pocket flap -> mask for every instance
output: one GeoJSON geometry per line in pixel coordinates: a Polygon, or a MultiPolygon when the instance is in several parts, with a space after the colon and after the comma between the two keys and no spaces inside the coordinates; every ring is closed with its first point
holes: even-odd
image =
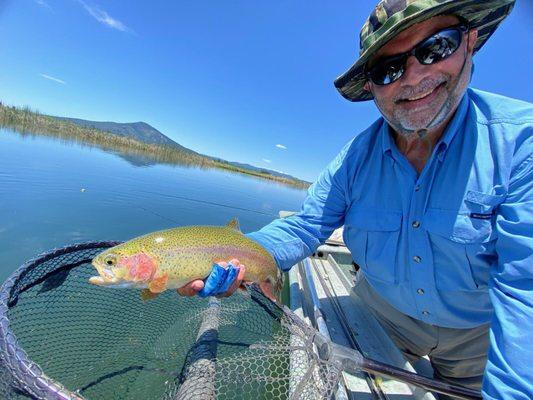
{"type": "Polygon", "coordinates": [[[435,234],[442,236],[459,243],[468,243],[485,242],[493,239],[494,233],[492,225],[492,221],[487,219],[476,219],[464,214],[459,214],[455,211],[436,209],[428,209],[425,215],[423,225],[429,233],[435,234]]]}
{"type": "Polygon", "coordinates": [[[503,200],[505,196],[504,194],[489,194],[472,190],[468,190],[465,196],[465,201],[477,204],[489,206],[493,207],[499,205],[503,200]]]}
{"type": "Polygon", "coordinates": [[[351,225],[359,229],[367,231],[395,231],[400,229],[402,218],[402,212],[400,211],[383,210],[373,209],[360,209],[356,210],[352,210],[349,214],[346,224],[351,225]]]}

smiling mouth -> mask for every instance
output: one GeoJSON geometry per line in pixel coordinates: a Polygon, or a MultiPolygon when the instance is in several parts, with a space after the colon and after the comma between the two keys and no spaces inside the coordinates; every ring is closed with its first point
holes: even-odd
{"type": "Polygon", "coordinates": [[[430,96],[445,85],[445,81],[435,87],[434,88],[422,93],[415,95],[411,97],[398,100],[397,103],[401,104],[402,103],[406,103],[419,101],[426,98],[430,96]]]}

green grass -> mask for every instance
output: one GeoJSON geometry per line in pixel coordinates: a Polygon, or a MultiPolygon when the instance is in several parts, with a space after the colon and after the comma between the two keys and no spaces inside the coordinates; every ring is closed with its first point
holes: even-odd
{"type": "Polygon", "coordinates": [[[9,129],[24,135],[37,135],[54,137],[67,141],[73,141],[81,144],[100,148],[104,150],[118,152],[127,155],[148,157],[158,163],[205,168],[221,169],[235,173],[250,175],[258,178],[265,179],[293,187],[304,189],[308,187],[309,183],[305,181],[276,176],[264,171],[255,171],[235,166],[222,160],[218,160],[189,151],[182,150],[171,146],[152,144],[97,129],[79,126],[63,120],[42,114],[27,107],[22,108],[9,106],[0,103],[0,127],[9,129]]]}

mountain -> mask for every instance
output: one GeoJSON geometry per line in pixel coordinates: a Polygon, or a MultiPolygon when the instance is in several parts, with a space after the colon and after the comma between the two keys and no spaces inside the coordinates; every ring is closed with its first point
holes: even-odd
{"type": "Polygon", "coordinates": [[[83,127],[92,128],[108,132],[118,135],[132,138],[146,143],[170,146],[185,151],[194,153],[192,150],[180,145],[150,125],[144,122],[125,123],[107,122],[93,121],[73,118],[61,117],[54,117],[83,127]]]}
{"type": "MultiPolygon", "coordinates": [[[[266,172],[273,176],[295,180],[299,179],[287,174],[264,168],[257,167],[249,164],[228,161],[218,158],[200,154],[179,144],[162,133],[150,125],[144,122],[125,123],[93,121],[74,118],[62,117],[53,117],[83,127],[96,129],[118,135],[132,138],[144,142],[152,144],[165,145],[187,152],[192,153],[240,168],[256,172],[266,172]]],[[[146,157],[142,158],[136,157],[134,161],[128,160],[136,165],[150,165],[154,162],[146,157]]]]}

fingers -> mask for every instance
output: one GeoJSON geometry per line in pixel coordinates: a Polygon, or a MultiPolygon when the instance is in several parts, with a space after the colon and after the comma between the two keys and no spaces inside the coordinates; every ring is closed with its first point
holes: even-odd
{"type": "Polygon", "coordinates": [[[180,288],[177,289],[178,294],[182,296],[190,297],[195,295],[204,288],[204,282],[201,280],[195,280],[191,282],[180,288]]]}
{"type": "Polygon", "coordinates": [[[227,297],[233,294],[242,284],[245,274],[246,267],[236,259],[232,259],[228,262],[224,261],[215,262],[209,276],[203,280],[195,280],[190,282],[182,287],[177,289],[178,293],[183,296],[191,296],[198,295],[201,297],[213,296],[222,297],[227,297]]]}

